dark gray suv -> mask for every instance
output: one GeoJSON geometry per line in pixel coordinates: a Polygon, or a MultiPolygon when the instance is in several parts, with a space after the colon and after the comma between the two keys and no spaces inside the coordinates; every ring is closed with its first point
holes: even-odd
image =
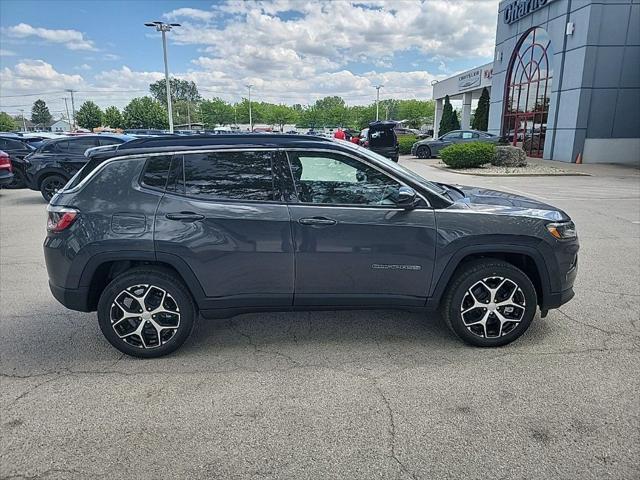
{"type": "Polygon", "coordinates": [[[164,137],[139,139],[91,153],[89,163],[51,200],[44,250],[52,294],[66,307],[81,311],[97,311],[99,324],[106,338],[123,353],[143,357],[157,357],[177,349],[189,335],[197,317],[230,316],[245,312],[294,310],[399,308],[421,311],[440,309],[452,331],[469,344],[487,347],[504,345],[524,334],[539,307],[543,315],[571,299],[577,268],[578,243],[573,223],[563,211],[534,200],[502,192],[431,182],[375,153],[347,142],[297,135],[228,135],[212,137],[164,137]]]}

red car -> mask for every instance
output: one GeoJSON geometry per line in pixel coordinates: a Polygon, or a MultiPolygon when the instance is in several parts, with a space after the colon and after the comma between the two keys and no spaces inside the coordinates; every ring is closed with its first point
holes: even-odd
{"type": "Polygon", "coordinates": [[[4,186],[10,184],[13,180],[13,171],[12,166],[9,155],[5,152],[0,150],[0,185],[4,186]]]}

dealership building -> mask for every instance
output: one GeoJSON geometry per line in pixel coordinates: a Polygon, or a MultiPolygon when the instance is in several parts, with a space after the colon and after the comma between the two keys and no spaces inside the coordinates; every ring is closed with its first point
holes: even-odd
{"type": "Polygon", "coordinates": [[[640,0],[504,0],[499,5],[494,61],[434,84],[433,97],[436,101],[435,130],[441,118],[443,99],[447,95],[453,100],[462,101],[461,128],[469,128],[472,106],[485,86],[490,92],[489,131],[504,137],[513,144],[522,146],[530,156],[569,162],[640,164],[640,0]]]}

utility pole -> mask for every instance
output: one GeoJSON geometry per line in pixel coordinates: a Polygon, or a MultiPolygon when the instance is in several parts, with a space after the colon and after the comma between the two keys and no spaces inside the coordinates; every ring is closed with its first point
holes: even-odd
{"type": "Polygon", "coordinates": [[[192,127],[191,123],[190,108],[190,102],[191,101],[187,100],[187,116],[188,124],[188,128],[190,131],[192,127]]]}
{"type": "Polygon", "coordinates": [[[24,115],[24,110],[22,109],[20,109],[22,121],[23,127],[23,132],[25,132],[27,131],[25,118],[24,115]]]}
{"type": "Polygon", "coordinates": [[[64,103],[65,101],[65,107],[67,116],[67,120],[69,123],[71,129],[71,119],[69,115],[69,111],[68,107],[67,98],[65,97],[63,97],[64,103]]]}
{"type": "Polygon", "coordinates": [[[174,132],[171,95],[169,74],[168,69],[167,49],[166,36],[166,32],[170,31],[174,27],[182,26],[177,23],[168,24],[160,21],[155,21],[153,22],[145,23],[145,26],[156,28],[157,31],[161,32],[162,37],[165,75],[167,105],[169,124],[169,129],[170,133],[174,132]]]}
{"type": "Polygon", "coordinates": [[[376,121],[380,120],[379,119],[379,101],[380,89],[384,86],[382,85],[377,85],[373,87],[375,87],[377,91],[376,96],[376,121]]]}
{"type": "Polygon", "coordinates": [[[253,132],[252,114],[251,97],[251,88],[255,85],[251,84],[245,85],[248,89],[248,96],[249,110],[249,114],[250,132],[253,132]]]}
{"type": "Polygon", "coordinates": [[[75,115],[76,115],[75,111],[74,96],[74,90],[70,89],[66,90],[71,93],[72,112],[73,116],[72,121],[72,126],[71,124],[72,131],[76,129],[76,119],[75,115]]]}

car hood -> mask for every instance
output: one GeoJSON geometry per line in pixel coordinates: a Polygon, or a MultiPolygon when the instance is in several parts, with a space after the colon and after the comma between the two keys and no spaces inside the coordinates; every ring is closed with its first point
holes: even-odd
{"type": "Polygon", "coordinates": [[[453,209],[466,209],[482,213],[509,215],[515,215],[539,218],[552,221],[562,221],[569,220],[569,216],[563,211],[555,207],[540,201],[523,196],[502,191],[492,190],[483,188],[457,185],[451,185],[464,193],[464,197],[457,200],[448,208],[453,209]]]}

